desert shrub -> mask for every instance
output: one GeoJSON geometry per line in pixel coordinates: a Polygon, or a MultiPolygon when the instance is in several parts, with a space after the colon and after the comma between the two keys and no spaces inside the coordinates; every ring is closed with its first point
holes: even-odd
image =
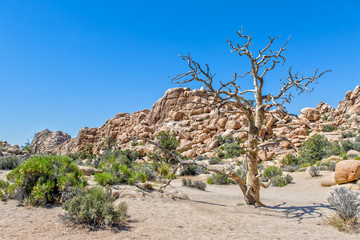
{"type": "Polygon", "coordinates": [[[268,179],[271,179],[276,176],[282,176],[283,174],[283,173],[282,169],[276,166],[271,166],[267,168],[266,168],[263,174],[264,177],[268,179]]]}
{"type": "Polygon", "coordinates": [[[293,154],[287,154],[282,160],[282,164],[285,166],[292,166],[299,165],[300,163],[299,158],[298,158],[293,154]]]}
{"type": "Polygon", "coordinates": [[[348,150],[353,150],[360,151],[360,142],[355,141],[351,141],[347,139],[346,139],[341,142],[343,150],[346,152],[350,151],[348,150]]]}
{"type": "Polygon", "coordinates": [[[206,183],[202,181],[192,181],[191,179],[187,178],[183,178],[182,181],[182,185],[185,186],[193,188],[195,188],[205,191],[206,187],[206,183]]]}
{"type": "Polygon", "coordinates": [[[224,158],[234,158],[239,156],[244,153],[242,149],[239,145],[238,143],[234,142],[230,143],[226,143],[222,146],[219,148],[222,149],[224,152],[224,158]]]}
{"type": "Polygon", "coordinates": [[[206,187],[206,183],[202,181],[196,180],[198,181],[193,181],[193,186],[198,189],[205,191],[206,187]]]}
{"type": "Polygon", "coordinates": [[[299,155],[299,159],[301,163],[310,163],[311,165],[320,160],[326,155],[326,148],[330,145],[332,145],[330,143],[325,136],[317,134],[310,138],[305,142],[303,144],[300,148],[299,155]]]}
{"type": "Polygon", "coordinates": [[[169,175],[171,175],[171,171],[170,166],[168,163],[165,163],[161,165],[158,171],[159,176],[163,178],[168,178],[169,175]]]}
{"type": "Polygon", "coordinates": [[[343,148],[339,145],[338,141],[334,141],[336,142],[330,143],[325,147],[325,155],[324,157],[334,156],[338,156],[343,153],[344,153],[344,152],[343,148]]]}
{"type": "Polygon", "coordinates": [[[111,226],[117,224],[126,219],[127,215],[127,206],[124,202],[120,203],[118,207],[115,208],[114,203],[113,205],[114,200],[109,191],[100,186],[96,186],[89,189],[82,189],[78,191],[63,205],[63,209],[67,210],[67,216],[74,222],[79,224],[83,224],[92,228],[111,226]]]}
{"type": "Polygon", "coordinates": [[[212,165],[219,164],[221,161],[219,157],[213,156],[215,157],[211,157],[209,161],[209,164],[212,165]]]}
{"type": "Polygon", "coordinates": [[[336,163],[334,162],[330,162],[329,167],[328,165],[328,170],[331,171],[335,171],[336,165],[336,163]]]}
{"type": "Polygon", "coordinates": [[[175,149],[179,146],[179,142],[176,139],[176,135],[174,134],[170,134],[169,132],[161,131],[157,136],[158,141],[159,139],[159,144],[163,147],[171,151],[177,150],[175,149]]]}
{"type": "Polygon", "coordinates": [[[6,170],[10,170],[15,168],[19,165],[24,161],[21,157],[15,156],[4,156],[0,157],[0,169],[6,170]]]}
{"type": "Polygon", "coordinates": [[[156,180],[156,173],[154,165],[146,163],[140,165],[138,165],[134,167],[135,170],[139,172],[143,172],[146,176],[146,179],[150,181],[152,181],[156,180]]]}
{"type": "Polygon", "coordinates": [[[295,172],[299,170],[300,166],[298,165],[292,165],[284,167],[284,171],[289,172],[295,172]]]}
{"type": "Polygon", "coordinates": [[[231,182],[231,180],[226,176],[221,174],[215,173],[217,174],[212,174],[209,178],[208,176],[207,183],[210,184],[214,184],[223,185],[230,184],[231,182]]]}
{"type": "Polygon", "coordinates": [[[292,182],[293,178],[291,175],[287,174],[283,176],[281,175],[277,175],[271,178],[271,184],[274,186],[282,187],[292,182]]]}
{"type": "Polygon", "coordinates": [[[336,128],[332,125],[324,125],[323,131],[326,132],[331,132],[335,130],[336,128]]]}
{"type": "Polygon", "coordinates": [[[0,179],[0,200],[4,200],[5,199],[7,195],[7,191],[9,186],[9,182],[7,182],[3,180],[0,179]]]}
{"type": "Polygon", "coordinates": [[[320,172],[320,170],[319,166],[313,166],[309,168],[308,173],[312,176],[310,177],[314,177],[319,176],[320,172]]]}
{"type": "Polygon", "coordinates": [[[195,165],[185,165],[187,166],[183,166],[183,170],[181,175],[184,176],[193,176],[198,175],[203,173],[203,168],[200,167],[195,165]]]}
{"type": "Polygon", "coordinates": [[[344,187],[338,187],[340,188],[336,188],[330,193],[330,197],[327,199],[330,204],[335,208],[336,212],[342,219],[346,220],[354,218],[358,218],[360,213],[360,200],[358,199],[359,193],[349,190],[348,190],[344,187]]]}
{"type": "Polygon", "coordinates": [[[360,225],[358,221],[360,216],[360,206],[359,193],[349,190],[343,187],[339,187],[334,189],[330,194],[331,194],[327,199],[330,204],[335,208],[335,214],[329,219],[329,223],[333,225],[341,231],[349,232],[356,231],[360,231],[360,225]]]}
{"type": "Polygon", "coordinates": [[[217,157],[221,159],[225,157],[225,153],[222,151],[220,150],[222,149],[218,149],[216,150],[217,154],[217,157]]]}
{"type": "Polygon", "coordinates": [[[286,178],[282,176],[275,176],[272,178],[272,182],[271,182],[273,186],[275,186],[282,187],[286,185],[286,178]]]}
{"type": "MultiPolygon", "coordinates": [[[[161,147],[173,152],[173,153],[179,155],[177,156],[182,157],[180,153],[174,150],[179,146],[179,142],[176,139],[176,135],[171,133],[162,131],[156,136],[158,140],[161,147]]],[[[173,164],[177,163],[177,160],[171,155],[161,150],[157,150],[153,152],[148,154],[149,159],[155,162],[164,163],[168,163],[173,164]]]]}
{"type": "Polygon", "coordinates": [[[235,141],[233,137],[231,136],[229,136],[225,138],[222,137],[222,135],[218,135],[217,138],[218,141],[220,146],[226,143],[234,143],[235,141]]]}
{"type": "Polygon", "coordinates": [[[353,132],[349,131],[347,132],[342,132],[341,134],[343,139],[356,137],[356,134],[353,132]]]}
{"type": "Polygon", "coordinates": [[[116,175],[110,172],[105,172],[103,173],[96,173],[94,176],[95,181],[99,183],[99,184],[103,186],[108,185],[110,185],[118,183],[118,179],[116,175]]]}
{"type": "Polygon", "coordinates": [[[349,119],[350,118],[350,114],[346,114],[345,117],[345,119],[349,119]]]}
{"type": "Polygon", "coordinates": [[[69,157],[55,156],[33,156],[13,170],[7,175],[7,179],[14,182],[9,186],[9,193],[15,196],[20,200],[25,202],[26,204],[35,205],[41,205],[51,203],[56,203],[60,201],[62,193],[69,187],[78,186],[83,187],[86,183],[86,182],[76,164],[73,163],[69,157]]]}
{"type": "Polygon", "coordinates": [[[288,184],[292,182],[293,181],[293,177],[289,174],[288,174],[284,175],[284,176],[286,180],[287,185],[288,184]]]}

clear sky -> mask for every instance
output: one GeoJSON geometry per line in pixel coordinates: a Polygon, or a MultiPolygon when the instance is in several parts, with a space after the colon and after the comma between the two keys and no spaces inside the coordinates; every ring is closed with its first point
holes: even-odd
{"type": "Polygon", "coordinates": [[[62,130],[75,137],[82,127],[99,127],[119,112],[132,112],[151,107],[155,101],[161,97],[168,88],[174,87],[168,77],[186,71],[186,66],[177,55],[190,53],[200,63],[209,64],[213,72],[217,73],[217,79],[225,81],[235,73],[245,73],[249,67],[248,62],[231,53],[225,39],[237,40],[235,32],[244,26],[244,33],[253,33],[255,51],[267,43],[267,36],[280,36],[277,47],[291,35],[286,54],[287,62],[283,71],[276,71],[266,79],[265,91],[276,91],[280,88],[279,79],[286,77],[285,72],[289,66],[309,75],[316,68],[333,70],[321,79],[312,94],[296,97],[288,109],[297,115],[302,107],[315,107],[321,100],[335,107],[348,91],[360,84],[359,70],[360,66],[360,0],[296,1],[225,1],[184,1],[130,1],[56,0],[30,1],[0,0],[0,140],[6,140],[11,144],[22,144],[37,132],[47,128],[53,131],[62,130]]]}

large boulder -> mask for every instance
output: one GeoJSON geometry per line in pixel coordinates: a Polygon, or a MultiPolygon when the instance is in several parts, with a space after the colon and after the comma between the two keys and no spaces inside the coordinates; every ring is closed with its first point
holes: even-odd
{"type": "Polygon", "coordinates": [[[344,160],[336,164],[335,175],[335,180],[337,184],[345,183],[354,181],[360,178],[360,161],[356,160],[344,160]]]}
{"type": "Polygon", "coordinates": [[[319,120],[321,116],[319,110],[314,108],[303,108],[301,111],[301,112],[307,119],[311,121],[315,121],[319,120]]]}

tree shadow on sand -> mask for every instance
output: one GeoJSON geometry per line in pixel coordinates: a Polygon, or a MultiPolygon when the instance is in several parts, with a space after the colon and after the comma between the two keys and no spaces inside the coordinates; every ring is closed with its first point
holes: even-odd
{"type": "Polygon", "coordinates": [[[313,203],[313,205],[309,206],[284,206],[286,205],[285,201],[284,203],[278,205],[272,206],[266,206],[265,208],[267,209],[274,210],[281,213],[285,215],[286,218],[295,219],[300,223],[304,218],[319,218],[323,216],[323,214],[322,210],[326,209],[333,210],[332,206],[331,205],[320,203],[313,203]]]}

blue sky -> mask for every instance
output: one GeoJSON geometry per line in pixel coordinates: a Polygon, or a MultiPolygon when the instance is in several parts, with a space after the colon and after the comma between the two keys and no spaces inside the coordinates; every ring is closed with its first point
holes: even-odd
{"type": "Polygon", "coordinates": [[[249,66],[247,60],[230,53],[226,38],[237,41],[236,32],[243,25],[245,34],[251,32],[254,39],[254,51],[267,44],[267,36],[280,36],[277,47],[291,35],[286,54],[287,62],[284,69],[270,74],[266,80],[265,91],[276,91],[280,88],[279,79],[286,77],[286,70],[291,66],[305,74],[311,74],[315,68],[333,70],[320,80],[312,94],[296,97],[288,107],[290,112],[298,114],[302,107],[315,107],[320,100],[336,107],[347,91],[360,84],[359,72],[360,64],[360,1],[355,0],[333,1],[156,1],[94,1],[88,0],[28,1],[0,0],[0,140],[6,140],[12,144],[22,144],[37,132],[46,129],[64,131],[75,137],[82,127],[99,127],[119,112],[132,112],[152,107],[153,103],[162,96],[167,89],[175,86],[171,84],[168,77],[188,70],[178,55],[190,53],[200,63],[209,64],[213,72],[217,73],[217,79],[225,81],[235,73],[245,73],[249,66]]]}

